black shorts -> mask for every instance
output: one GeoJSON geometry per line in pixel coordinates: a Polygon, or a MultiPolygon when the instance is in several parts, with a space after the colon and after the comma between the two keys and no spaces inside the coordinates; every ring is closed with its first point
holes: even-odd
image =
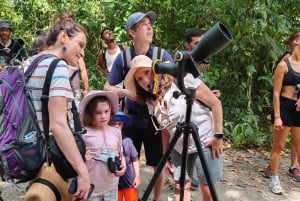
{"type": "Polygon", "coordinates": [[[123,130],[123,135],[130,137],[132,140],[134,145],[138,152],[140,157],[141,147],[143,143],[144,147],[146,160],[146,164],[149,166],[157,166],[159,162],[163,155],[162,146],[161,132],[160,131],[157,135],[155,132],[156,132],[154,128],[155,127],[146,128],[138,129],[140,128],[130,127],[125,127],[123,130]]]}
{"type": "MultiPolygon", "coordinates": [[[[296,101],[288,98],[282,97],[280,97],[280,112],[281,118],[283,122],[284,126],[292,127],[292,126],[296,127],[300,127],[300,112],[298,111],[296,111],[296,104],[295,106],[296,101]]],[[[272,123],[273,125],[274,123],[274,111],[273,111],[271,119],[272,123]]]]}

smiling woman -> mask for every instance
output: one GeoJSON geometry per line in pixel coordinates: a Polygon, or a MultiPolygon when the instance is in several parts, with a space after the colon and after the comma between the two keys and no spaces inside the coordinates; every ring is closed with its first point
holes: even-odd
{"type": "MultiPolygon", "coordinates": [[[[74,99],[69,79],[69,69],[66,61],[70,63],[77,63],[79,58],[83,56],[86,43],[86,33],[83,27],[72,19],[65,19],[54,23],[54,24],[50,29],[46,42],[48,46],[47,50],[40,53],[50,55],[50,56],[40,62],[26,85],[33,90],[30,90],[30,95],[32,98],[39,125],[42,131],[44,130],[41,111],[42,106],[41,102],[42,90],[41,86],[44,85],[46,73],[52,61],[58,58],[65,59],[59,61],[54,71],[50,86],[48,102],[49,118],[49,125],[50,131],[64,156],[71,165],[77,174],[78,180],[77,190],[73,196],[76,198],[82,198],[87,199],[90,188],[90,178],[83,159],[76,145],[72,131],[74,131],[74,126],[73,117],[67,112],[71,110],[70,101],[74,99]]],[[[25,196],[25,200],[30,200],[32,195],[38,197],[42,192],[31,192],[35,190],[30,187],[25,196]]],[[[63,177],[66,175],[61,175],[59,176],[63,177]]],[[[35,59],[37,55],[32,58],[35,59]]]]}
{"type": "MultiPolygon", "coordinates": [[[[152,69],[152,60],[148,57],[144,55],[137,55],[131,62],[131,67],[125,78],[125,88],[136,95],[146,97],[147,104],[149,111],[157,120],[160,124],[161,128],[154,127],[158,130],[165,129],[164,135],[169,135],[169,139],[172,140],[177,129],[177,122],[186,122],[186,112],[188,108],[185,100],[185,96],[179,89],[170,75],[164,74],[160,76],[157,90],[153,90],[153,77],[156,76],[152,69]]],[[[222,177],[222,146],[223,142],[222,105],[220,101],[203,82],[199,77],[195,78],[191,74],[187,74],[184,78],[184,82],[186,86],[196,88],[196,100],[192,106],[191,115],[191,121],[197,126],[199,138],[202,146],[211,175],[212,182],[219,182],[222,177]]],[[[174,169],[175,191],[175,196],[177,201],[180,199],[180,187],[179,180],[181,173],[181,160],[183,160],[183,136],[180,136],[173,149],[171,155],[171,161],[174,169]]],[[[200,187],[202,194],[202,200],[207,201],[212,200],[212,196],[200,162],[196,163],[197,173],[200,183],[200,187]]],[[[194,167],[195,161],[198,160],[197,155],[197,150],[191,135],[188,148],[187,167],[194,167]]],[[[186,180],[184,190],[184,200],[191,200],[190,184],[192,175],[185,174],[186,180]]]]}

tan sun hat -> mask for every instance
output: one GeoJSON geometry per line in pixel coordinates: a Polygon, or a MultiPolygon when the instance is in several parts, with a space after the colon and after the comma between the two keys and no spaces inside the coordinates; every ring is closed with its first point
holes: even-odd
{"type": "Polygon", "coordinates": [[[114,114],[116,114],[117,113],[119,108],[118,101],[118,96],[115,92],[109,91],[96,90],[92,90],[84,97],[80,103],[79,108],[83,116],[86,108],[86,107],[90,101],[94,98],[98,96],[103,96],[107,97],[110,102],[112,108],[111,109],[114,114]]]}
{"type": "MultiPolygon", "coordinates": [[[[62,178],[55,170],[54,166],[50,166],[49,167],[47,163],[44,163],[42,167],[41,166],[40,171],[37,176],[36,179],[42,179],[47,181],[53,185],[57,190],[61,198],[61,200],[67,201],[71,201],[73,200],[73,196],[68,191],[69,185],[70,185],[68,181],[62,178]]],[[[51,190],[52,189],[44,184],[37,182],[31,184],[26,193],[24,197],[24,201],[37,201],[35,200],[44,201],[57,201],[55,193],[51,190]]]]}
{"type": "Polygon", "coordinates": [[[135,95],[137,95],[136,92],[136,82],[134,76],[135,73],[138,68],[151,68],[152,66],[152,60],[148,57],[144,55],[138,55],[133,58],[130,65],[130,69],[127,74],[124,81],[125,88],[131,92],[135,95]]]}

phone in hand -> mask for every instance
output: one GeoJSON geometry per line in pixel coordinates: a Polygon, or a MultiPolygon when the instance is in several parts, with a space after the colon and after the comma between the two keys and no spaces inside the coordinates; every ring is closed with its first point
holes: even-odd
{"type": "MultiPolygon", "coordinates": [[[[77,190],[77,186],[78,182],[77,181],[77,177],[76,177],[74,178],[73,178],[69,187],[68,192],[71,194],[75,194],[77,190]]],[[[92,192],[93,192],[94,188],[94,184],[91,184],[90,189],[88,196],[88,198],[90,197],[92,192]]]]}

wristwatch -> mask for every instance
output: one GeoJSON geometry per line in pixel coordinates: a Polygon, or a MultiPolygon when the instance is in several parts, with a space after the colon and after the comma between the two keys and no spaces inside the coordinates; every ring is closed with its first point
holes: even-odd
{"type": "Polygon", "coordinates": [[[223,133],[217,133],[213,135],[215,136],[214,137],[218,138],[219,139],[223,139],[223,133]]]}

